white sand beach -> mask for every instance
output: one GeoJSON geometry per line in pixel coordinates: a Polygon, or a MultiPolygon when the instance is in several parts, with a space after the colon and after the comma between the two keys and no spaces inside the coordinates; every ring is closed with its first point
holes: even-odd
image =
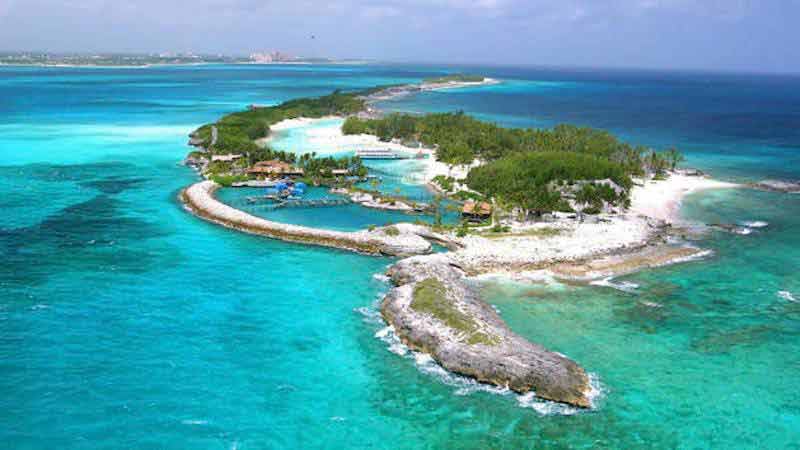
{"type": "Polygon", "coordinates": [[[645,182],[636,179],[637,183],[643,184],[643,186],[636,186],[631,193],[631,205],[630,212],[636,214],[675,224],[680,222],[680,216],[679,212],[682,200],[687,195],[701,190],[735,188],[741,185],[716,180],[703,176],[690,176],[677,172],[671,174],[666,180],[650,180],[645,182]]]}
{"type": "Polygon", "coordinates": [[[475,274],[484,273],[506,274],[514,278],[527,277],[540,270],[564,278],[587,280],[628,273],[646,267],[653,267],[690,260],[708,255],[708,251],[688,245],[666,244],[667,229],[663,225],[680,223],[679,209],[684,198],[691,193],[707,189],[724,189],[741,187],[736,184],[718,181],[702,176],[691,176],[675,172],[665,180],[645,182],[635,186],[631,194],[632,202],[631,208],[623,214],[603,217],[601,221],[581,222],[574,220],[560,220],[513,227],[508,237],[469,235],[461,239],[462,249],[447,254],[454,263],[475,274]]]}
{"type": "Polygon", "coordinates": [[[409,147],[397,142],[383,142],[373,135],[364,134],[354,135],[344,135],[341,129],[342,118],[332,116],[317,119],[301,118],[285,120],[271,126],[272,135],[261,143],[268,145],[274,142],[276,137],[288,132],[302,132],[304,136],[304,144],[309,148],[299,148],[290,150],[300,153],[315,151],[321,155],[335,154],[345,152],[354,152],[359,149],[385,149],[415,157],[420,153],[424,154],[426,158],[419,160],[425,164],[422,173],[413,174],[413,178],[423,184],[430,182],[437,175],[451,176],[457,179],[465,178],[471,166],[450,166],[435,159],[435,149],[424,147],[409,147]],[[323,126],[327,121],[330,126],[323,126]]]}

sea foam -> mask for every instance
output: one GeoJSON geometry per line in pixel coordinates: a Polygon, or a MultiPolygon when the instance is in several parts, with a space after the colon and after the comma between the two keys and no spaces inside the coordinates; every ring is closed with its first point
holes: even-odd
{"type": "MultiPolygon", "coordinates": [[[[517,403],[520,407],[532,409],[542,415],[571,415],[581,412],[582,409],[568,405],[537,398],[534,393],[518,394],[505,387],[501,387],[487,384],[450,372],[437,363],[429,354],[414,351],[400,341],[393,326],[385,326],[375,332],[374,336],[386,344],[389,351],[398,355],[412,360],[419,371],[438,380],[443,384],[455,388],[454,395],[465,396],[480,392],[516,398],[517,403]]],[[[597,400],[603,392],[598,377],[590,372],[590,392],[586,395],[590,400],[592,408],[596,408],[597,400]]]]}
{"type": "Polygon", "coordinates": [[[630,293],[636,293],[636,291],[639,287],[639,285],[635,283],[624,281],[616,282],[613,277],[610,277],[590,282],[591,285],[612,288],[623,292],[630,293]]]}
{"type": "Polygon", "coordinates": [[[777,296],[785,300],[792,302],[797,302],[797,300],[791,292],[787,291],[777,291],[777,296]]]}
{"type": "Polygon", "coordinates": [[[766,227],[770,224],[769,223],[765,221],[745,221],[740,223],[742,225],[749,228],[762,228],[766,227]]]}

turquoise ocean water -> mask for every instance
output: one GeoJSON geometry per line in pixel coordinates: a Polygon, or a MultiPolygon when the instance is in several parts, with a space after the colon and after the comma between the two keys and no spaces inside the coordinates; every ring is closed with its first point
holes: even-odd
{"type": "MultiPolygon", "coordinates": [[[[800,78],[712,74],[366,65],[362,66],[223,66],[135,69],[0,68],[0,321],[0,447],[14,449],[68,448],[239,449],[290,448],[796,448],[800,437],[800,302],[800,197],[743,190],[717,191],[690,196],[682,211],[686,218],[706,222],[764,221],[770,224],[746,236],[715,233],[697,243],[715,252],[706,260],[649,271],[614,281],[639,286],[626,292],[604,286],[524,285],[500,281],[486,282],[484,292],[515,331],[577,360],[598,378],[603,391],[596,410],[579,413],[475,385],[442,372],[422,358],[397,355],[376,334],[383,328],[374,305],[387,287],[380,274],[393,260],[287,244],[231,232],[186,215],[176,200],[177,191],[197,177],[178,163],[186,153],[186,134],[196,126],[252,103],[269,103],[346,88],[412,81],[447,71],[482,72],[508,81],[498,86],[430,93],[387,103],[384,108],[418,112],[460,109],[509,126],[548,126],[564,121],[607,128],[631,140],[655,146],[677,145],[687,152],[690,163],[725,179],[800,178],[800,78]]],[[[342,230],[356,228],[374,217],[329,212],[342,230]]],[[[400,177],[390,189],[415,189],[402,181],[403,167],[381,168],[400,177]]]]}

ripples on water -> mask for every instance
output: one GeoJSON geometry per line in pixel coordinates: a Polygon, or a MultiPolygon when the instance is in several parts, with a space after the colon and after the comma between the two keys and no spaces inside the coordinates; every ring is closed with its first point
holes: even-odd
{"type": "MultiPolygon", "coordinates": [[[[697,245],[714,251],[708,258],[609,281],[626,289],[636,284],[635,295],[601,287],[485,281],[485,293],[516,332],[574,359],[602,381],[599,408],[566,416],[561,406],[483,386],[445,372],[422,355],[392,353],[375,334],[383,328],[373,303],[388,287],[371,275],[383,272],[390,260],[286,244],[230,232],[185,214],[176,201],[177,192],[196,177],[177,163],[186,153],[186,134],[195,126],[252,103],[273,103],[294,96],[327,94],[331,86],[357,87],[414,80],[439,72],[430,67],[368,66],[341,68],[231,67],[97,71],[82,69],[0,69],[0,166],[0,257],[0,442],[11,448],[477,448],[584,447],[627,448],[776,448],[793,446],[800,430],[798,336],[798,197],[750,191],[710,192],[686,200],[685,215],[702,223],[739,223],[756,231],[747,236],[714,232],[697,245]]],[[[788,125],[800,88],[792,80],[705,76],[575,72],[484,68],[493,77],[520,80],[485,91],[470,89],[427,94],[393,103],[415,111],[463,109],[506,124],[527,125],[568,121],[609,127],[650,146],[676,144],[690,150],[690,161],[718,173],[765,179],[798,174],[798,127],[788,125]]]]}

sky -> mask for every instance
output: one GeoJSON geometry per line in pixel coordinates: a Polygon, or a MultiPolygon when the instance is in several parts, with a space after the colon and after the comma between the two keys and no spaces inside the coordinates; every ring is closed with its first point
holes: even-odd
{"type": "Polygon", "coordinates": [[[656,68],[800,73],[800,0],[344,0],[0,0],[0,51],[101,52],[181,52],[241,54],[267,50],[279,50],[302,56],[371,59],[382,61],[552,66],[656,68]]]}

